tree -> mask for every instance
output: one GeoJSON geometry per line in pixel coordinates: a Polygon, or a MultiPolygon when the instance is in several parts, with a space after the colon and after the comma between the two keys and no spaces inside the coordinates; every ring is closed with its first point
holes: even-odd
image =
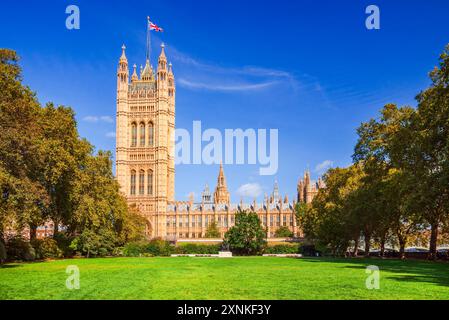
{"type": "Polygon", "coordinates": [[[104,256],[112,252],[116,244],[116,236],[111,230],[103,228],[99,229],[95,231],[91,229],[86,228],[82,233],[73,240],[70,246],[72,249],[86,255],[87,258],[94,256],[104,256]]]}
{"type": "Polygon", "coordinates": [[[409,156],[405,163],[407,170],[414,173],[417,184],[416,194],[414,199],[416,204],[423,209],[423,218],[430,224],[431,230],[429,249],[429,258],[435,260],[439,231],[449,218],[449,97],[449,44],[440,56],[440,64],[430,74],[431,86],[417,96],[418,105],[417,113],[412,122],[412,128],[414,132],[414,139],[408,152],[409,156]]]}
{"type": "Polygon", "coordinates": [[[235,216],[235,225],[226,232],[224,239],[224,244],[229,246],[232,251],[238,254],[247,255],[255,255],[260,253],[266,247],[266,232],[262,226],[257,214],[253,212],[248,212],[239,210],[235,216]]]}
{"type": "Polygon", "coordinates": [[[372,119],[368,122],[361,125],[357,131],[359,138],[354,153],[353,158],[356,163],[363,163],[365,168],[366,176],[364,180],[365,185],[369,190],[368,194],[376,196],[368,202],[375,205],[371,212],[361,212],[365,217],[373,216],[376,223],[373,230],[373,234],[379,241],[382,256],[388,236],[395,235],[399,243],[401,257],[403,257],[407,238],[417,225],[420,220],[410,201],[416,190],[413,173],[404,169],[404,159],[407,159],[407,149],[412,145],[413,133],[410,126],[417,111],[410,107],[399,108],[393,104],[387,104],[381,111],[380,119],[372,119]]]}
{"type": "MultiPolygon", "coordinates": [[[[131,242],[136,242],[144,240],[145,236],[144,231],[145,231],[146,219],[143,217],[135,206],[127,208],[127,210],[123,207],[123,216],[117,219],[116,228],[118,235],[120,244],[125,244],[131,242]]],[[[126,206],[126,200],[122,197],[119,201],[121,206],[126,206]]]]}
{"type": "Polygon", "coordinates": [[[19,58],[14,51],[6,49],[0,49],[0,170],[0,188],[1,192],[0,207],[0,241],[5,242],[4,235],[4,228],[20,230],[29,225],[33,225],[43,221],[42,210],[48,200],[47,193],[36,177],[40,171],[39,165],[42,154],[37,146],[39,141],[43,138],[43,133],[39,124],[40,106],[35,95],[29,88],[22,85],[21,70],[18,64],[19,58]]]}
{"type": "Polygon", "coordinates": [[[214,221],[206,228],[205,238],[220,238],[221,236],[220,232],[215,221],[214,221]]]}
{"type": "Polygon", "coordinates": [[[275,232],[275,237],[280,238],[289,237],[293,237],[293,233],[289,228],[285,226],[280,226],[275,232]]]}

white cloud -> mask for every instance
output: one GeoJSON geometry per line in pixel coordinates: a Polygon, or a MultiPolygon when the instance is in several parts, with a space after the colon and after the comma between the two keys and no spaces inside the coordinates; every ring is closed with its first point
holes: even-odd
{"type": "Polygon", "coordinates": [[[101,115],[100,120],[108,123],[113,123],[114,121],[112,117],[110,116],[102,116],[101,115]]]}
{"type": "Polygon", "coordinates": [[[107,134],[106,132],[106,137],[111,138],[115,138],[116,137],[116,133],[114,132],[108,132],[107,134]]]}
{"type": "Polygon", "coordinates": [[[262,194],[263,190],[261,186],[257,183],[247,183],[249,184],[245,184],[239,187],[237,191],[237,195],[244,197],[256,198],[262,194]]]}
{"type": "Polygon", "coordinates": [[[329,160],[324,160],[324,161],[315,166],[315,172],[319,174],[323,174],[326,171],[333,166],[333,161],[329,160]]]}
{"type": "Polygon", "coordinates": [[[95,123],[100,122],[113,123],[114,121],[112,117],[110,116],[98,116],[88,115],[90,116],[85,116],[82,120],[86,122],[95,123]]]}
{"type": "Polygon", "coordinates": [[[252,84],[247,83],[227,85],[225,84],[219,84],[205,83],[195,82],[182,78],[178,79],[178,84],[185,88],[196,89],[208,90],[213,91],[241,91],[260,90],[276,84],[278,82],[274,81],[264,82],[252,84]]]}
{"type": "Polygon", "coordinates": [[[176,70],[181,74],[177,81],[184,88],[196,90],[198,89],[214,91],[232,92],[256,90],[262,90],[270,87],[275,84],[281,83],[286,84],[295,90],[300,87],[299,83],[294,75],[286,71],[255,66],[231,67],[224,67],[217,64],[201,62],[185,54],[172,47],[166,49],[169,51],[168,55],[175,61],[177,66],[176,70]],[[195,74],[195,81],[190,80],[182,75],[195,74]]]}
{"type": "Polygon", "coordinates": [[[90,122],[98,122],[99,118],[95,116],[87,116],[83,118],[83,121],[90,122]]]}

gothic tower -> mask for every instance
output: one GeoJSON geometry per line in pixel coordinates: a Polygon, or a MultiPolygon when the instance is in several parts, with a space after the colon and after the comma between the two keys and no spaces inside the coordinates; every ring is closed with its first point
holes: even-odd
{"type": "Polygon", "coordinates": [[[129,82],[129,74],[128,63],[123,45],[117,75],[117,117],[116,140],[116,176],[121,187],[121,191],[126,197],[129,205],[135,205],[147,219],[147,235],[153,237],[166,235],[166,225],[165,218],[167,202],[174,201],[174,139],[175,117],[175,85],[174,76],[171,65],[167,65],[167,59],[165,53],[165,46],[162,44],[155,75],[149,58],[145,61],[145,66],[140,72],[140,78],[137,74],[136,65],[133,66],[133,73],[129,82]]]}
{"type": "Polygon", "coordinates": [[[226,178],[225,178],[222,164],[220,164],[220,168],[219,173],[217,180],[217,185],[214,194],[214,203],[217,204],[229,204],[230,202],[230,197],[226,184],[226,178]]]}

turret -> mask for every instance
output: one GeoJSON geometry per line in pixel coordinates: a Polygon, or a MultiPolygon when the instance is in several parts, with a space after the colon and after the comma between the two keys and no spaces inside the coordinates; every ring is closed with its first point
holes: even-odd
{"type": "Polygon", "coordinates": [[[162,95],[168,94],[167,89],[167,83],[168,79],[167,74],[167,59],[165,53],[165,46],[162,42],[161,47],[161,51],[160,55],[158,59],[157,76],[157,87],[160,92],[161,96],[162,95]]]}
{"type": "Polygon", "coordinates": [[[119,62],[117,74],[117,91],[119,92],[123,92],[128,90],[128,80],[129,74],[128,63],[125,52],[126,48],[124,44],[122,47],[122,54],[119,60],[119,62]]]}
{"type": "Polygon", "coordinates": [[[133,73],[131,79],[132,82],[138,81],[139,80],[136,69],[137,67],[135,63],[133,66],[133,73]]]}
{"type": "Polygon", "coordinates": [[[175,93],[175,81],[174,74],[172,69],[172,65],[173,64],[169,63],[168,76],[168,96],[172,101],[174,105],[175,93]]]}
{"type": "Polygon", "coordinates": [[[230,198],[228,190],[227,191],[226,181],[222,164],[220,164],[219,174],[217,180],[217,185],[214,194],[214,203],[217,204],[229,204],[230,202],[230,198]]]}

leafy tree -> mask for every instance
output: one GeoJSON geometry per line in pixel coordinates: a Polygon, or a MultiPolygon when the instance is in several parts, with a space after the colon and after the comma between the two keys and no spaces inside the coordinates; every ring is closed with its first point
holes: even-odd
{"type": "Polygon", "coordinates": [[[136,207],[130,207],[126,210],[126,201],[123,197],[116,200],[123,206],[122,211],[122,216],[117,219],[116,226],[116,230],[118,234],[120,243],[123,244],[130,242],[134,242],[143,241],[145,238],[145,226],[147,222],[146,220],[140,213],[136,207]]]}
{"type": "Polygon", "coordinates": [[[221,236],[220,232],[217,225],[215,221],[214,221],[206,228],[205,238],[220,238],[221,236]]]}
{"type": "Polygon", "coordinates": [[[224,239],[224,243],[229,246],[232,251],[238,254],[247,255],[255,255],[260,253],[266,247],[266,232],[262,226],[259,218],[257,214],[253,212],[248,212],[239,210],[235,216],[235,225],[226,232],[224,239]]]}
{"type": "Polygon", "coordinates": [[[293,237],[293,233],[289,228],[285,226],[280,226],[275,232],[275,237],[281,238],[286,237],[293,237]]]}
{"type": "Polygon", "coordinates": [[[71,248],[74,250],[83,254],[88,258],[92,256],[104,256],[112,252],[116,244],[116,240],[115,235],[111,230],[107,229],[100,229],[96,231],[86,228],[83,232],[72,241],[71,248]]]}
{"type": "Polygon", "coordinates": [[[37,147],[37,142],[42,139],[42,131],[39,124],[40,107],[35,95],[29,88],[22,85],[21,70],[18,64],[19,58],[14,51],[6,49],[0,49],[0,170],[0,188],[1,192],[0,205],[0,241],[5,242],[4,235],[5,228],[21,230],[24,226],[42,223],[41,208],[48,199],[44,189],[37,180],[36,175],[40,172],[39,162],[41,155],[37,147]]]}
{"type": "Polygon", "coordinates": [[[360,221],[357,217],[363,208],[361,204],[359,190],[361,184],[360,180],[363,175],[363,172],[360,166],[352,166],[348,168],[334,168],[329,170],[324,176],[324,180],[326,184],[326,188],[321,190],[312,202],[310,206],[297,207],[297,212],[300,217],[300,221],[305,237],[319,246],[328,247],[333,255],[341,255],[345,254],[351,240],[355,240],[357,244],[360,235],[361,225],[360,221]]]}
{"type": "Polygon", "coordinates": [[[417,96],[418,105],[417,113],[412,122],[413,136],[414,140],[407,153],[408,157],[404,163],[406,169],[413,173],[416,181],[416,187],[414,203],[422,209],[423,218],[430,224],[431,229],[429,249],[430,251],[429,258],[435,260],[439,231],[449,218],[449,97],[449,44],[440,56],[440,64],[430,74],[431,86],[417,96]]]}

